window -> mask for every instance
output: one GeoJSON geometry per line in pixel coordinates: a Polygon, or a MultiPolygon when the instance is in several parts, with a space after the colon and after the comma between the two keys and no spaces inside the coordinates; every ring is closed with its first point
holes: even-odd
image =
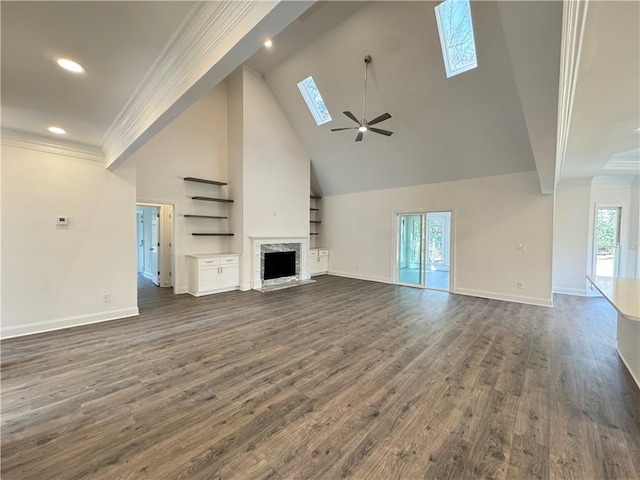
{"type": "Polygon", "coordinates": [[[311,75],[297,84],[298,87],[317,125],[321,125],[331,121],[332,119],[330,115],[323,99],[311,75]]]}
{"type": "Polygon", "coordinates": [[[440,38],[447,78],[454,76],[472,69],[477,68],[476,52],[469,0],[446,0],[435,7],[435,12],[440,38]]]}

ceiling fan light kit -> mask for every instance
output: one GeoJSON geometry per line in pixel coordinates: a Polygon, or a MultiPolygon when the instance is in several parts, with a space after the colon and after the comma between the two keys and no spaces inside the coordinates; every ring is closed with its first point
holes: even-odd
{"type": "Polygon", "coordinates": [[[371,126],[389,119],[393,117],[388,113],[385,113],[374,118],[373,120],[367,121],[365,116],[366,106],[366,96],[368,66],[372,59],[369,54],[364,57],[365,69],[364,86],[363,103],[362,116],[360,120],[350,111],[342,111],[346,116],[358,124],[358,127],[348,127],[331,129],[331,131],[337,131],[357,129],[358,133],[355,139],[356,142],[362,141],[365,132],[369,131],[387,136],[392,136],[393,132],[386,130],[371,127],[371,126]]]}

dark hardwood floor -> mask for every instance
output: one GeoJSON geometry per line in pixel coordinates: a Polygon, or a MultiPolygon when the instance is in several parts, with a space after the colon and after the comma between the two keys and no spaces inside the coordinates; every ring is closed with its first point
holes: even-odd
{"type": "Polygon", "coordinates": [[[327,276],[312,284],[271,293],[235,292],[197,298],[146,285],[140,286],[140,317],[2,341],[2,479],[297,479],[442,479],[499,478],[640,479],[640,392],[615,352],[615,314],[605,300],[558,296],[552,309],[327,276]]]}

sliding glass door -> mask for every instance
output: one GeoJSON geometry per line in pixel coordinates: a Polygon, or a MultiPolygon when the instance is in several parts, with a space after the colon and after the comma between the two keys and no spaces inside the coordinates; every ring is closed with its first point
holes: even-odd
{"type": "Polygon", "coordinates": [[[400,282],[420,285],[423,281],[423,237],[424,215],[399,215],[399,271],[398,277],[400,282]]]}
{"type": "Polygon", "coordinates": [[[450,287],[451,212],[424,212],[411,214],[401,214],[397,217],[398,232],[397,281],[401,283],[448,291],[450,287]]]}

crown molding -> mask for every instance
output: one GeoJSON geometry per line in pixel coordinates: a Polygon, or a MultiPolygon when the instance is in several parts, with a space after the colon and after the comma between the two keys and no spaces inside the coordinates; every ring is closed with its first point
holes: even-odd
{"type": "Polygon", "coordinates": [[[593,178],[592,185],[597,186],[629,186],[633,184],[637,176],[630,176],[597,176],[593,178]]]}
{"type": "Polygon", "coordinates": [[[229,44],[233,45],[238,39],[233,35],[233,31],[260,3],[262,9],[270,9],[275,6],[258,0],[245,1],[195,2],[180,25],[146,75],[141,83],[102,139],[101,144],[108,164],[112,163],[166,111],[182,97],[211,67],[219,58],[215,56],[216,50],[229,44]]]}
{"type": "Polygon", "coordinates": [[[53,139],[52,138],[14,129],[2,128],[1,133],[1,143],[3,145],[26,149],[86,160],[97,162],[104,164],[105,158],[103,152],[96,146],[75,142],[53,139]]]}
{"type": "Polygon", "coordinates": [[[558,128],[556,154],[556,179],[562,179],[567,144],[571,121],[575,93],[579,71],[580,60],[588,9],[589,0],[565,0],[563,4],[562,37],[559,92],[558,113],[558,128]]]}

